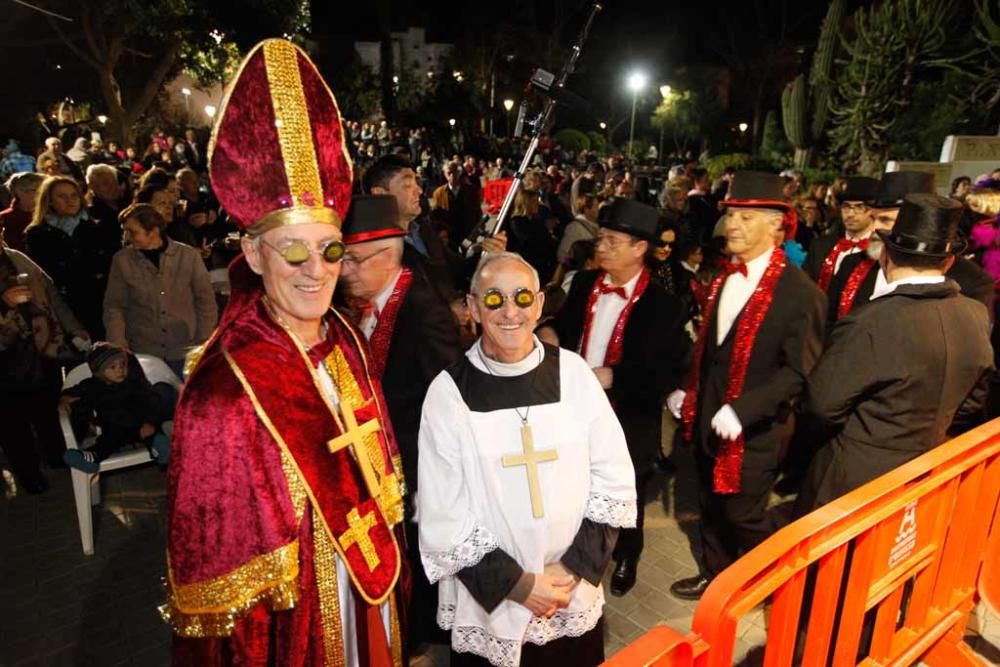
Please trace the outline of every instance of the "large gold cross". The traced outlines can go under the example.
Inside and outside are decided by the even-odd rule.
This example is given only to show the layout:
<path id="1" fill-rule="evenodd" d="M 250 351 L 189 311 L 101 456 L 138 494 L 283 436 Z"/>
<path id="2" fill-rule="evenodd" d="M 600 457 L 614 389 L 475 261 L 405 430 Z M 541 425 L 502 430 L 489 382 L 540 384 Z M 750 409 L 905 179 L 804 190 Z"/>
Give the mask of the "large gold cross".
<path id="1" fill-rule="evenodd" d="M 376 526 L 377 521 L 374 509 L 362 518 L 359 513 L 357 508 L 352 508 L 346 517 L 349 525 L 348 530 L 338 537 L 338 541 L 345 552 L 352 546 L 357 545 L 360 549 L 367 566 L 371 572 L 381 563 L 374 545 L 368 533 Z"/>
<path id="2" fill-rule="evenodd" d="M 538 463 L 557 460 L 558 452 L 554 450 L 535 451 L 532 431 L 528 424 L 522 424 L 521 431 L 523 454 L 508 455 L 502 456 L 502 466 L 507 467 L 525 465 L 527 474 L 533 518 L 540 518 L 544 516 L 544 511 L 538 476 Z"/>
<path id="3" fill-rule="evenodd" d="M 349 446 L 354 454 L 371 497 L 378 497 L 381 491 L 380 485 L 377 474 L 371 464 L 364 439 L 380 430 L 380 425 L 377 419 L 372 419 L 362 425 L 358 425 L 354 412 L 345 400 L 340 400 L 340 406 L 345 428 L 343 433 L 328 442 L 329 451 L 333 453 Z"/>

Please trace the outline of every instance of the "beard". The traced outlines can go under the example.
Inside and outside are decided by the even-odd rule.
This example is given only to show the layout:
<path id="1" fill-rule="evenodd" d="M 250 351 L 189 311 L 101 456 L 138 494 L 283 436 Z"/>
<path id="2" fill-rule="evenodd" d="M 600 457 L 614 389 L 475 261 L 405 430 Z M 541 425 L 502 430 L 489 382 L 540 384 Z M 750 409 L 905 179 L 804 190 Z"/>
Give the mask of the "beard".
<path id="1" fill-rule="evenodd" d="M 874 261 L 879 262 L 884 244 L 876 235 L 873 235 L 866 250 L 867 256 Z"/>

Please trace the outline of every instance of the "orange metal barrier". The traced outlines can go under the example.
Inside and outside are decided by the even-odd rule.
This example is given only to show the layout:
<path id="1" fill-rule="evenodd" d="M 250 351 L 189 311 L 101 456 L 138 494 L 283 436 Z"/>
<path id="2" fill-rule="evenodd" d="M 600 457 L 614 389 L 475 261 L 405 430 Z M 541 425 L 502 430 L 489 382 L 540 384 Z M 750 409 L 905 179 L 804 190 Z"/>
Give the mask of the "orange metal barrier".
<path id="1" fill-rule="evenodd" d="M 912 665 L 919 660 L 930 666 L 955 667 L 986 664 L 961 639 L 978 594 L 994 614 L 1000 612 L 1000 422 L 999 418 L 945 444 L 785 527 L 715 578 L 698 605 L 689 635 L 659 625 L 607 661 L 605 667 L 731 667 L 740 618 L 767 600 L 770 607 L 763 663 L 766 667 L 844 665 Z M 870 649 L 859 657 L 865 634 L 871 636 Z M 808 622 L 800 623 L 800 614 L 808 614 Z"/>

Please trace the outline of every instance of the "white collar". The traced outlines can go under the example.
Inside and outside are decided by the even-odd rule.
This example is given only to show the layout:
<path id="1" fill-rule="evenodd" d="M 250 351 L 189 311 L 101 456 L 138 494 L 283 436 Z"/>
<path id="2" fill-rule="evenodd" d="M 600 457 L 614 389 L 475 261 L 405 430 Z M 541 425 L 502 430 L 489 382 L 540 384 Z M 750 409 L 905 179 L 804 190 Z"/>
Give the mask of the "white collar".
<path id="1" fill-rule="evenodd" d="M 505 377 L 522 375 L 535 369 L 544 359 L 545 352 L 544 347 L 537 337 L 533 335 L 533 347 L 530 353 L 522 360 L 511 363 L 506 363 L 491 359 L 482 350 L 482 338 L 478 339 L 466 354 L 471 363 L 479 370 L 497 376 Z"/>
<path id="2" fill-rule="evenodd" d="M 373 301 L 373 303 L 378 313 L 381 313 L 384 309 L 397 283 L 402 272 L 401 268 L 393 278 L 381 292 L 377 295 Z"/>
<path id="3" fill-rule="evenodd" d="M 680 265 L 692 273 L 698 273 L 699 266 L 692 265 L 685 261 L 686 260 L 681 260 Z"/>
<path id="4" fill-rule="evenodd" d="M 619 286 L 625 290 L 626 298 L 627 299 L 631 298 L 639 278 L 642 273 L 642 269 L 640 269 L 635 276 L 624 284 Z M 603 283 L 606 285 L 613 285 L 610 279 L 610 275 L 606 273 L 603 278 Z"/>
<path id="5" fill-rule="evenodd" d="M 943 274 L 938 276 L 916 276 L 895 281 L 883 285 L 877 280 L 870 301 L 892 293 L 898 287 L 902 285 L 925 285 L 942 283 L 946 280 Z M 881 275 L 881 268 L 879 272 Z"/>

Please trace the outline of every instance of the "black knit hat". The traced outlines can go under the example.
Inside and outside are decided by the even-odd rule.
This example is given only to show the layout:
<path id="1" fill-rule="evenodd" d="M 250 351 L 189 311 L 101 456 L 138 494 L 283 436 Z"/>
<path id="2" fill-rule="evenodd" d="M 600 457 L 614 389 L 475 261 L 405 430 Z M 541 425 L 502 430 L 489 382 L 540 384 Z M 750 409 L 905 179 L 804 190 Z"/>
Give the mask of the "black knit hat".
<path id="1" fill-rule="evenodd" d="M 905 197 L 893 227 L 890 231 L 878 230 L 876 232 L 889 248 L 907 254 L 944 258 L 963 251 L 966 244 L 958 239 L 958 229 L 963 209 L 962 203 L 935 194 L 917 193 Z"/>
<path id="2" fill-rule="evenodd" d="M 350 245 L 380 239 L 405 236 L 407 232 L 398 225 L 398 211 L 396 199 L 393 195 L 354 195 L 343 225 L 343 241 L 346 245 Z"/>
<path id="3" fill-rule="evenodd" d="M 600 209 L 597 222 L 602 227 L 632 235 L 639 239 L 647 241 L 658 248 L 664 245 L 659 234 L 659 213 L 656 208 L 636 201 L 619 197 L 615 197 L 606 205 Z"/>
<path id="4" fill-rule="evenodd" d="M 896 208 L 901 206 L 906 195 L 920 193 L 934 193 L 934 176 L 930 173 L 915 171 L 897 171 L 884 174 L 878 185 L 872 205 L 873 208 Z"/>
<path id="5" fill-rule="evenodd" d="M 104 368 L 115 359 L 126 354 L 124 349 L 107 342 L 96 342 L 87 356 L 87 362 L 93 375 L 98 376 Z"/>

